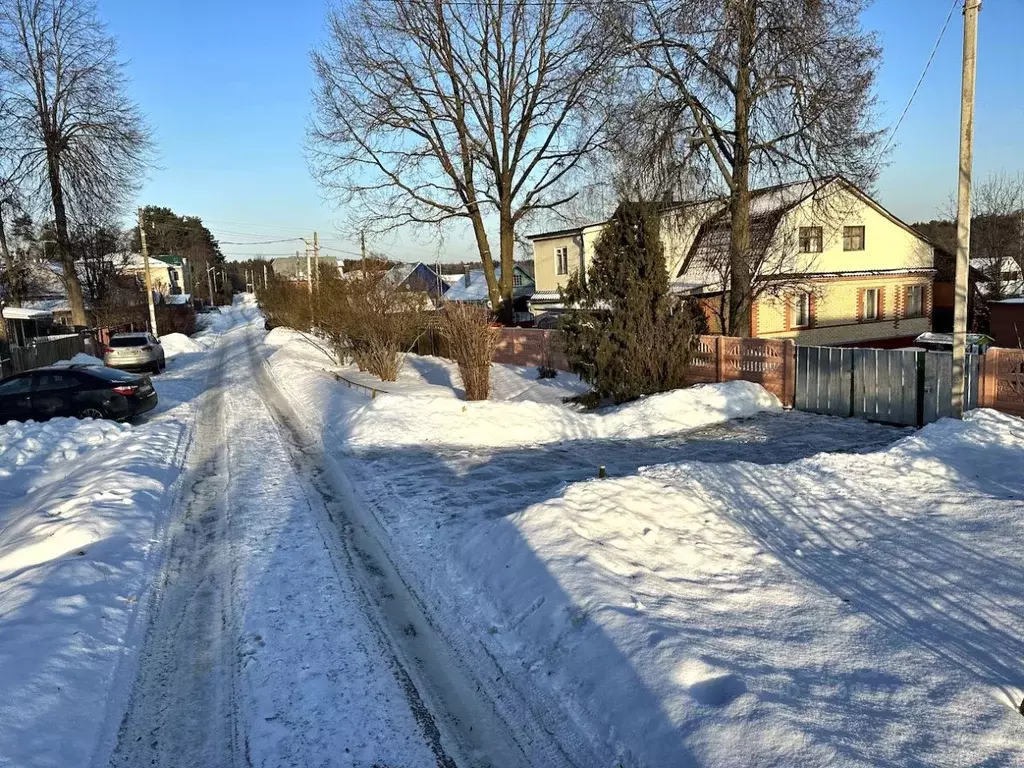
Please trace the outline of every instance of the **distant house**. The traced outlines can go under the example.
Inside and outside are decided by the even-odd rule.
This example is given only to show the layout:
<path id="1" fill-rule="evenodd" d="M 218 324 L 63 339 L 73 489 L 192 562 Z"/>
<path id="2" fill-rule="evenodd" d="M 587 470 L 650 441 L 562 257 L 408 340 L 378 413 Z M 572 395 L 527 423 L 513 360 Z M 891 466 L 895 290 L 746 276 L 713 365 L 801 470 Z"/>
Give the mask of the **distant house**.
<path id="1" fill-rule="evenodd" d="M 490 307 L 490 299 L 484 270 L 469 270 L 459 279 L 453 282 L 444 296 L 445 302 L 479 303 Z M 529 314 L 529 303 L 535 292 L 535 284 L 532 276 L 519 265 L 515 265 L 513 275 L 513 304 L 515 312 L 521 317 Z M 501 270 L 499 266 L 495 271 L 497 280 L 501 279 Z"/>
<path id="2" fill-rule="evenodd" d="M 272 259 L 271 266 L 274 276 L 291 281 L 304 282 L 308 280 L 310 268 L 316 269 L 317 260 L 312 257 L 307 261 L 304 255 Z M 332 270 L 335 275 L 340 271 L 339 260 L 333 257 L 320 256 L 319 261 L 320 275 L 328 274 L 328 270 Z"/>
<path id="3" fill-rule="evenodd" d="M 752 192 L 751 232 L 756 298 L 752 307 L 749 335 L 762 338 L 793 339 L 803 344 L 892 346 L 907 343 L 931 328 L 935 245 L 847 180 L 837 177 L 757 189 Z M 705 309 L 712 332 L 720 332 L 725 325 L 728 303 L 728 254 L 730 234 L 728 203 L 723 197 L 669 204 L 661 208 L 662 236 L 670 285 L 677 294 L 691 296 Z M 607 222 L 532 235 L 537 289 L 532 304 L 536 311 L 562 311 L 558 292 L 574 272 L 590 267 L 596 242 Z"/>
<path id="4" fill-rule="evenodd" d="M 187 258 L 170 254 L 162 254 L 149 256 L 149 267 L 151 284 L 154 292 L 166 296 L 171 296 L 192 293 L 192 285 L 191 272 Z M 133 275 L 144 281 L 145 277 L 145 260 L 141 254 L 132 254 L 124 265 L 123 273 Z"/>
<path id="5" fill-rule="evenodd" d="M 387 278 L 396 285 L 411 292 L 425 294 L 435 306 L 449 289 L 449 284 L 430 266 L 421 262 L 399 264 L 391 268 L 387 273 Z"/>

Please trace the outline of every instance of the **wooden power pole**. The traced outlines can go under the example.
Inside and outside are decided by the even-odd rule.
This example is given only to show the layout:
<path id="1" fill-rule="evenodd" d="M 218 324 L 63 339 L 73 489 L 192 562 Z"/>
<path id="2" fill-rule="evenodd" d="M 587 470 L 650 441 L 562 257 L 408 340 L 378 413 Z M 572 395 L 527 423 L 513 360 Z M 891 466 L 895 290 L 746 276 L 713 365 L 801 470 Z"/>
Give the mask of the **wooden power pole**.
<path id="1" fill-rule="evenodd" d="M 307 280 L 308 290 L 311 296 L 313 292 L 313 279 L 311 259 L 311 253 L 310 242 L 304 239 L 306 264 L 307 268 Z"/>
<path id="2" fill-rule="evenodd" d="M 319 292 L 320 266 L 320 260 L 319 249 L 318 232 L 314 230 L 313 237 L 313 250 L 314 254 L 315 276 L 316 288 Z"/>
<path id="3" fill-rule="evenodd" d="M 958 187 L 957 244 L 952 361 L 951 410 L 954 418 L 962 418 L 964 410 L 965 368 L 970 257 L 971 209 L 971 190 L 973 159 L 973 144 L 978 22 L 981 0 L 964 0 L 964 30 Z"/>
<path id="4" fill-rule="evenodd" d="M 159 338 L 153 295 L 148 250 L 145 230 L 144 225 L 144 210 L 140 207 L 138 210 L 138 224 L 143 261 L 144 271 L 144 279 L 148 305 L 151 331 L 154 337 Z"/>

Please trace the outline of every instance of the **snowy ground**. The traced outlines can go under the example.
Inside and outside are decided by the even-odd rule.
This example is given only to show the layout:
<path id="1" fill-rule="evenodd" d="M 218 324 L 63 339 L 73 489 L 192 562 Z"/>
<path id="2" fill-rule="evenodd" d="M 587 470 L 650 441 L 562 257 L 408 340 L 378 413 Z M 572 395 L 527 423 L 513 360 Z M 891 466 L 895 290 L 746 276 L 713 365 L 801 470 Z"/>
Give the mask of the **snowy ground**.
<path id="1" fill-rule="evenodd" d="M 370 402 L 323 372 L 331 367 L 308 345 L 279 337 L 267 349 L 270 371 L 316 430 L 385 532 L 396 562 L 470 666 L 496 660 L 501 672 L 498 693 L 515 690 L 566 748 L 565 765 L 971 765 L 1024 765 L 1024 719 L 1016 710 L 1024 696 L 1019 616 L 1024 615 L 1024 571 L 1018 562 L 1024 529 L 1024 421 L 980 411 L 965 423 L 942 422 L 915 433 L 857 421 L 781 412 L 743 392 L 668 402 L 656 418 L 628 418 L 660 404 L 641 403 L 607 420 L 547 403 L 460 404 L 407 377 L 402 389 Z M 595 480 L 600 464 L 612 477 Z"/>
<path id="2" fill-rule="evenodd" d="M 0 691 L 0 766 L 56 766 L 87 765 L 99 751 L 106 720 L 116 716 L 130 681 L 131 663 L 141 639 L 140 610 L 161 561 L 160 542 L 176 496 L 208 370 L 207 361 L 200 355 L 185 355 L 169 360 L 168 371 L 153 380 L 160 399 L 159 407 L 135 424 L 58 419 L 47 423 L 11 423 L 0 426 Z M 225 320 L 209 331 L 205 343 L 213 343 L 227 325 Z"/>
<path id="3" fill-rule="evenodd" d="M 463 403 L 453 364 L 411 355 L 400 381 L 389 385 L 335 364 L 307 340 L 280 328 L 266 337 L 254 306 L 243 301 L 198 338 L 165 337 L 169 371 L 155 379 L 161 406 L 136 425 L 62 420 L 0 427 L 0 766 L 496 766 L 954 766 L 1024 765 L 1020 616 L 1024 614 L 1024 573 L 1018 552 L 1024 529 L 1024 421 L 981 410 L 964 423 L 943 421 L 918 431 L 781 411 L 773 396 L 742 382 L 668 393 L 595 415 L 560 402 L 582 386 L 570 376 L 537 382 L 532 369 L 494 366 L 495 402 Z M 337 375 L 388 391 L 371 400 Z"/>

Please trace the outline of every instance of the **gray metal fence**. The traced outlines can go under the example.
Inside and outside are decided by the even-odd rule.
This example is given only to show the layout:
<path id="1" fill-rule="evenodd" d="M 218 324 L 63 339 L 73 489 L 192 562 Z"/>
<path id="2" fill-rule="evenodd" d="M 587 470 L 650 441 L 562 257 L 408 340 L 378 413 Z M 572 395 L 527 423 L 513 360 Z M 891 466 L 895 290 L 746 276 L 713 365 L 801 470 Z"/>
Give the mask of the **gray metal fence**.
<path id="1" fill-rule="evenodd" d="M 893 350 L 825 347 L 797 347 L 795 405 L 796 409 L 829 415 L 864 418 L 869 420 L 904 425 L 922 425 L 949 415 L 952 362 L 952 354 L 920 350 Z M 978 355 L 968 355 L 966 407 L 976 408 L 978 395 L 979 361 Z"/>

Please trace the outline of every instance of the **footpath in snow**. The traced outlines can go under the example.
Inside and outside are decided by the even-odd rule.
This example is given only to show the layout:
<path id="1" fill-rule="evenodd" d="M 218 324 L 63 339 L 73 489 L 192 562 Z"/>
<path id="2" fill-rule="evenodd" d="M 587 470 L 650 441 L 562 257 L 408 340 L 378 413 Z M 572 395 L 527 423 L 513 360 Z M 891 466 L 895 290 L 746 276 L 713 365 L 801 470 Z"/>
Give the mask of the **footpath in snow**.
<path id="1" fill-rule="evenodd" d="M 469 665 L 496 658 L 506 684 L 523 693 L 557 739 L 588 746 L 566 765 L 827 766 L 1024 765 L 1024 672 L 1019 617 L 1024 614 L 1024 572 L 1018 551 L 1024 530 L 1024 421 L 982 410 L 962 422 L 943 421 L 915 433 L 849 420 L 780 412 L 772 396 L 747 385 L 706 387 L 654 397 L 604 414 L 584 414 L 559 403 L 521 372 L 495 365 L 497 379 L 519 378 L 515 402 L 463 403 L 456 399 L 457 377 L 447 386 L 437 370 L 454 371 L 445 362 L 413 358 L 399 388 L 372 401 L 333 379 L 352 376 L 292 332 L 274 331 L 265 345 L 269 370 L 357 488 L 362 503 L 387 532 L 394 559 Z M 598 463 L 616 467 L 611 478 L 595 480 Z"/>
<path id="2" fill-rule="evenodd" d="M 158 408 L 135 424 L 70 419 L 0 425 L 0 724 L 0 766 L 87 766 L 97 750 L 106 719 L 117 716 L 130 682 L 131 663 L 141 639 L 140 611 L 161 561 L 161 541 L 192 438 L 195 418 L 209 371 L 209 359 L 172 337 L 167 345 L 168 369 L 153 380 L 160 399 Z M 234 312 L 217 317 L 197 343 L 209 347 L 236 322 Z"/>

